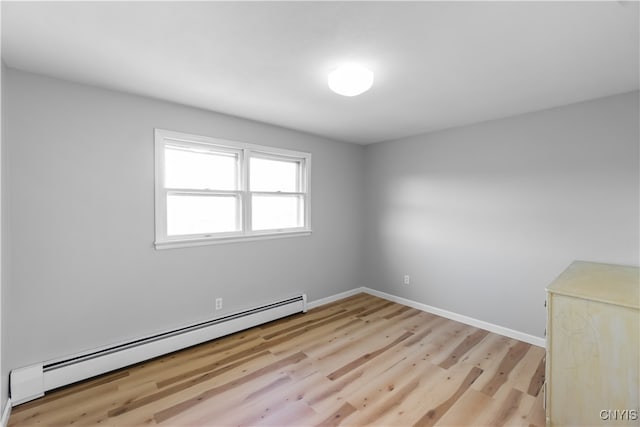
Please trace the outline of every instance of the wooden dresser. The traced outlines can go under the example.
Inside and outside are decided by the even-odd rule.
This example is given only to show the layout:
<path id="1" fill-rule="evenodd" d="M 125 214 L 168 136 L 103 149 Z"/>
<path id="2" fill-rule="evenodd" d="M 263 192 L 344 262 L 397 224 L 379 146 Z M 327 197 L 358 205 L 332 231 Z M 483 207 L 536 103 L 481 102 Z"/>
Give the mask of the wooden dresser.
<path id="1" fill-rule="evenodd" d="M 548 426 L 640 426 L 639 376 L 640 356 L 639 342 L 640 328 L 640 268 L 576 261 L 569 266 L 547 289 L 546 413 Z"/>

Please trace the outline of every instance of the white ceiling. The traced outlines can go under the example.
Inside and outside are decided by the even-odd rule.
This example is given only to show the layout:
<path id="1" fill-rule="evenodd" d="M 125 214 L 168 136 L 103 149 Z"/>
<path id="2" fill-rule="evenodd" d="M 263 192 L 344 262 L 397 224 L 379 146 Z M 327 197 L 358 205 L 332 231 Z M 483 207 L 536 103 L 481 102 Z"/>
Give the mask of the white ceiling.
<path id="1" fill-rule="evenodd" d="M 334 139 L 365 144 L 522 113 L 639 89 L 639 4 L 635 2 L 275 2 L 2 2 L 2 58 L 11 67 L 103 87 L 159 98 L 323 135 Z M 361 62 L 375 72 L 375 84 L 369 92 L 354 98 L 341 97 L 327 90 L 326 74 L 344 60 Z"/>

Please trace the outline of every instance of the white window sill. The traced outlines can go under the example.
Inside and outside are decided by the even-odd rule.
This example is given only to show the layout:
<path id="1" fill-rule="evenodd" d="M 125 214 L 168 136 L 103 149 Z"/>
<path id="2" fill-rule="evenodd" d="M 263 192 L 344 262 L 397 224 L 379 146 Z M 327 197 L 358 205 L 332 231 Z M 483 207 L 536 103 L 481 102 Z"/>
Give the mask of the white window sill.
<path id="1" fill-rule="evenodd" d="M 263 233 L 240 236 L 214 237 L 176 240 L 156 241 L 155 246 L 156 250 L 191 247 L 198 246 L 214 245 L 232 243 L 262 240 L 288 238 L 295 237 L 308 236 L 312 234 L 312 230 L 301 230 L 299 231 L 290 231 Z"/>

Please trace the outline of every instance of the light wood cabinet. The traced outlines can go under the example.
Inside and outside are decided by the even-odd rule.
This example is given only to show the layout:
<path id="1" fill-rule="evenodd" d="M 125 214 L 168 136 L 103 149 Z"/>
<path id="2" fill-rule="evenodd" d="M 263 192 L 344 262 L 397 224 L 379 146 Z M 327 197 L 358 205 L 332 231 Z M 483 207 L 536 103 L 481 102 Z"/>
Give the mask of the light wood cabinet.
<path id="1" fill-rule="evenodd" d="M 609 425 L 622 426 L 640 426 L 639 377 L 640 355 L 639 343 L 640 327 L 640 283 L 639 268 L 577 261 L 569 266 L 547 289 L 547 311 L 546 406 L 547 426 L 596 426 Z"/>

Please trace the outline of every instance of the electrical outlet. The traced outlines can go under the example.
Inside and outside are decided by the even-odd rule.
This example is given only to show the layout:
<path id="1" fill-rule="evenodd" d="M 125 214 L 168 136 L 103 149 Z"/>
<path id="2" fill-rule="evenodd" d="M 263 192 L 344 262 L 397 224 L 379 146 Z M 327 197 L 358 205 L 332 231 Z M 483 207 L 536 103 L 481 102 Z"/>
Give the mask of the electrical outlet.
<path id="1" fill-rule="evenodd" d="M 404 275 L 404 283 L 405 285 L 409 285 L 410 283 L 410 276 L 408 275 Z"/>
<path id="2" fill-rule="evenodd" d="M 223 303 L 223 299 L 221 298 L 216 298 L 215 301 L 215 310 L 219 310 L 222 309 Z"/>

